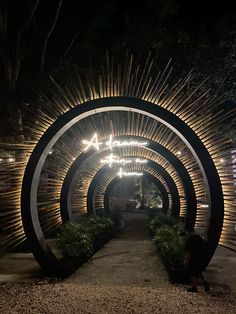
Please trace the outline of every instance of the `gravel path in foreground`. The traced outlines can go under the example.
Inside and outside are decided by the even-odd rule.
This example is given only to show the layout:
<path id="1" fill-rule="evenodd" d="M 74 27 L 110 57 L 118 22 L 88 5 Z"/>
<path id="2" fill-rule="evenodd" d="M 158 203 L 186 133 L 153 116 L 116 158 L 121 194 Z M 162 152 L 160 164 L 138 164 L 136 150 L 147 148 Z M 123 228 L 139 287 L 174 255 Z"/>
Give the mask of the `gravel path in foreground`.
<path id="1" fill-rule="evenodd" d="M 139 314 L 164 313 L 208 313 L 219 313 L 236 314 L 236 309 L 235 296 L 227 291 L 218 289 L 208 293 L 200 292 L 193 294 L 186 292 L 183 287 L 173 286 L 169 288 L 158 288 L 121 286 L 82 284 L 75 284 L 64 282 L 51 283 L 47 281 L 42 281 L 35 283 L 12 283 L 0 284 L 0 293 L 1 297 L 0 304 L 0 313 L 9 314 L 23 313 L 27 314 L 38 313 L 52 313 L 56 314 L 65 313 L 93 313 L 112 314 L 118 313 L 122 314 L 135 313 Z"/>
<path id="2" fill-rule="evenodd" d="M 111 241 L 92 258 L 90 262 L 85 264 L 72 276 L 66 280 L 60 281 L 44 279 L 32 281 L 0 283 L 0 314 L 52 314 L 59 314 L 63 313 L 70 314 L 76 313 L 95 314 L 127 314 L 131 313 L 138 314 L 153 314 L 157 313 L 190 314 L 194 313 L 215 314 L 219 313 L 236 314 L 236 295 L 225 288 L 214 287 L 209 293 L 203 293 L 201 286 L 198 293 L 188 293 L 182 285 L 171 285 L 168 280 L 168 276 L 162 264 L 145 228 L 145 221 L 140 214 L 136 217 L 127 214 L 127 223 L 126 228 L 119 237 Z"/>

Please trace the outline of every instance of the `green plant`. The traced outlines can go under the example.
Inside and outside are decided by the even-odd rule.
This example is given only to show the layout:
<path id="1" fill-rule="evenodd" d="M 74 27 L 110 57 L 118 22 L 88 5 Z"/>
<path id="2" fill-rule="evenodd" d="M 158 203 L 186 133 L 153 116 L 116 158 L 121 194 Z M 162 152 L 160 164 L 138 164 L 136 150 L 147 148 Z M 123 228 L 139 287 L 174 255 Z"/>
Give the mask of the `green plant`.
<path id="1" fill-rule="evenodd" d="M 114 224 L 110 218 L 106 217 L 100 217 L 96 216 L 89 219 L 86 224 L 86 227 L 92 239 L 93 240 L 94 240 L 101 235 L 107 233 L 113 229 Z"/>
<path id="2" fill-rule="evenodd" d="M 71 222 L 64 224 L 61 228 L 59 233 L 58 234 L 58 247 L 62 252 L 62 254 L 66 257 L 89 257 L 92 253 L 92 240 L 91 236 L 88 232 L 87 228 L 83 225 L 76 222 Z"/>
<path id="3" fill-rule="evenodd" d="M 162 199 L 159 188 L 154 184 L 147 179 L 148 178 L 143 178 L 140 182 L 140 183 L 136 185 L 136 190 L 134 193 L 134 199 L 141 203 L 141 207 L 145 208 L 148 207 L 148 208 L 153 207 L 157 207 L 162 204 Z"/>
<path id="4" fill-rule="evenodd" d="M 109 216 L 115 225 L 120 225 L 123 217 L 122 216 L 121 208 L 117 206 L 112 209 L 111 210 Z"/>
<path id="5" fill-rule="evenodd" d="M 173 217 L 169 216 L 162 212 L 158 212 L 149 222 L 149 227 L 153 234 L 157 233 L 156 232 L 156 229 L 158 229 L 162 226 L 165 225 L 172 226 L 176 225 L 176 221 Z"/>
<path id="6" fill-rule="evenodd" d="M 177 267 L 177 266 L 181 266 L 183 264 L 184 254 L 184 248 L 185 238 L 182 236 L 183 230 L 179 225 L 170 226 L 172 225 L 164 225 L 157 230 L 153 239 L 163 259 L 163 260 L 167 265 Z"/>
<path id="7" fill-rule="evenodd" d="M 58 239 L 57 243 L 58 247 L 62 252 L 65 257 L 88 257 L 92 255 L 94 248 L 94 243 L 97 241 L 103 236 L 112 232 L 114 224 L 110 218 L 104 217 L 92 216 L 94 217 L 83 216 L 79 222 L 69 222 L 63 225 L 60 230 L 58 234 Z"/>

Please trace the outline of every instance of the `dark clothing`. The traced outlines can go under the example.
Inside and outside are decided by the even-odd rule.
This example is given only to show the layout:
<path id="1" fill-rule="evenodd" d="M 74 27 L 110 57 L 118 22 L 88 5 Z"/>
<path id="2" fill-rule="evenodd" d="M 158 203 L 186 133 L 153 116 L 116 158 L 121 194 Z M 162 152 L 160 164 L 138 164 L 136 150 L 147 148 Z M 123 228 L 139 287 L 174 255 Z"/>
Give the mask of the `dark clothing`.
<path id="1" fill-rule="evenodd" d="M 204 254 L 205 248 L 204 241 L 199 235 L 195 234 L 189 237 L 186 242 L 185 250 L 190 253 L 190 257 L 188 265 L 188 271 L 191 276 L 196 276 L 201 273 L 204 269 L 204 262 L 203 264 L 204 258 Z"/>

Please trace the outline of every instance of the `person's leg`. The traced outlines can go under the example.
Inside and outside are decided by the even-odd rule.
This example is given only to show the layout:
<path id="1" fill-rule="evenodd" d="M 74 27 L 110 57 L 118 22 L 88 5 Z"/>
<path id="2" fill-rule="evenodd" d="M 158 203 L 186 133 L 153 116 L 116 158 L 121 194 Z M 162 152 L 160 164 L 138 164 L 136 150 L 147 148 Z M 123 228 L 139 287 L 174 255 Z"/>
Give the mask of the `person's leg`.
<path id="1" fill-rule="evenodd" d="M 190 292 L 196 292 L 198 291 L 197 286 L 197 282 L 198 278 L 197 275 L 192 275 L 191 278 L 191 287 L 187 288 L 187 291 Z"/>
<path id="2" fill-rule="evenodd" d="M 203 272 L 202 274 L 201 272 L 200 277 L 203 283 L 205 293 L 206 291 L 207 293 L 210 289 L 210 288 L 209 284 L 205 278 Z"/>

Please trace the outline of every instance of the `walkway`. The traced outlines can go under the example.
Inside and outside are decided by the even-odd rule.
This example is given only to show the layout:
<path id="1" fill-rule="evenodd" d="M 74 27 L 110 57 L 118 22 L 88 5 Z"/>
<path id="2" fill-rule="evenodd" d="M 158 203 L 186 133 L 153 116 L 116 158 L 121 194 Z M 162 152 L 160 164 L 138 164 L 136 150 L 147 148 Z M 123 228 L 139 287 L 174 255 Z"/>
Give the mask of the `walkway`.
<path id="1" fill-rule="evenodd" d="M 182 285 L 170 285 L 167 274 L 157 254 L 146 228 L 145 217 L 143 213 L 126 213 L 126 227 L 119 236 L 108 243 L 87 263 L 82 266 L 74 275 L 66 280 L 53 280 L 46 278 L 37 279 L 38 266 L 29 254 L 25 256 L 25 265 L 23 254 L 20 260 L 15 259 L 13 263 L 10 255 L 0 258 L 0 271 L 8 282 L 0 282 L 0 313 L 9 314 L 28 314 L 35 313 L 54 314 L 78 314 L 82 313 L 89 314 L 150 314 L 161 313 L 165 314 L 200 313 L 215 314 L 219 313 L 236 314 L 236 294 L 230 292 L 227 286 L 235 287 L 234 274 L 236 267 L 236 260 L 232 258 L 236 254 L 220 247 L 208 268 L 208 277 L 213 289 L 208 293 L 204 293 L 201 288 L 197 294 L 188 293 Z M 228 282 L 221 282 L 222 275 L 228 274 Z M 228 252 L 228 257 L 224 259 L 225 250 Z M 14 277 L 20 272 L 20 277 Z M 24 274 L 26 280 L 22 281 Z M 34 280 L 28 276 L 33 275 Z M 4 278 L 0 276 L 0 280 L 4 280 Z M 19 280 L 17 282 L 8 280 Z"/>
<path id="2" fill-rule="evenodd" d="M 125 213 L 125 228 L 117 238 L 113 239 L 101 250 L 92 258 L 90 262 L 83 265 L 69 280 L 69 282 L 93 283 L 119 285 L 134 286 L 165 287 L 170 286 L 167 273 L 160 259 L 157 254 L 156 249 L 150 238 L 147 226 L 147 218 L 146 213 L 140 212 Z"/>

